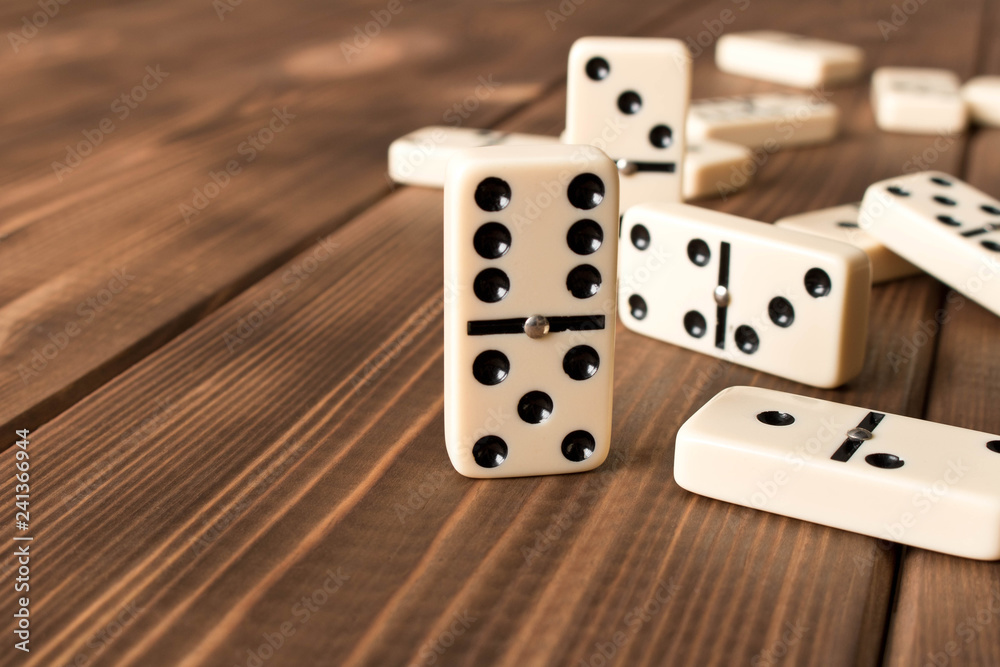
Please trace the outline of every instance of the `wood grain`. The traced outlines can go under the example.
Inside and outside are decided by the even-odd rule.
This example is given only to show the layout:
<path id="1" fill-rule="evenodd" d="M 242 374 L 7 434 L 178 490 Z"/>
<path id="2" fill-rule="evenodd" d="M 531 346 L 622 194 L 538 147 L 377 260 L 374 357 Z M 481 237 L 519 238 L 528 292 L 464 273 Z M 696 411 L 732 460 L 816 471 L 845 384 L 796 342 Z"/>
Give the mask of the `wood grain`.
<path id="1" fill-rule="evenodd" d="M 969 306 L 943 334 L 899 364 L 890 354 L 945 302 L 945 288 L 926 276 L 876 287 L 867 363 L 862 377 L 835 392 L 810 389 L 637 336 L 618 326 L 613 452 L 605 466 L 591 474 L 495 481 L 465 480 L 450 468 L 442 442 L 441 193 L 401 188 L 337 226 L 330 204 L 384 188 L 370 130 L 359 130 L 362 109 L 377 118 L 386 137 L 429 123 L 455 90 L 443 84 L 407 94 L 397 71 L 372 73 L 372 89 L 280 77 L 274 88 L 312 108 L 299 139 L 275 146 L 272 165 L 211 206 L 226 218 L 184 233 L 162 226 L 121 236 L 127 204 L 104 203 L 98 169 L 92 177 L 93 206 L 120 206 L 108 227 L 107 261 L 142 256 L 161 285 L 185 284 L 176 267 L 205 268 L 246 281 L 239 295 L 204 277 L 202 301 L 156 292 L 122 303 L 121 330 L 171 322 L 157 349 L 119 346 L 107 382 L 33 433 L 34 474 L 45 483 L 35 505 L 38 591 L 33 600 L 37 647 L 28 658 L 0 653 L 0 664 L 176 665 L 319 664 L 735 664 L 872 665 L 880 663 L 890 631 L 889 657 L 907 665 L 909 632 L 935 630 L 928 598 L 949 582 L 982 583 L 979 570 L 955 578 L 956 560 L 906 552 L 896 616 L 891 613 L 901 549 L 867 538 L 684 493 L 672 480 L 673 440 L 680 424 L 718 390 L 734 384 L 761 385 L 919 417 L 926 408 L 941 421 L 996 417 L 955 379 L 942 385 L 943 359 L 971 367 L 996 331 Z M 613 3 L 590 0 L 552 32 L 540 7 L 500 2 L 472 10 L 441 2 L 453 16 L 434 29 L 455 59 L 400 66 L 465 90 L 462 76 L 484 69 L 542 84 L 475 117 L 486 123 L 528 102 L 503 128 L 556 134 L 562 124 L 565 92 L 556 83 L 570 41 L 590 31 L 696 37 L 736 2 L 650 6 L 625 18 Z M 843 114 L 843 135 L 831 145 L 767 155 L 753 189 L 710 206 L 764 220 L 859 199 L 868 183 L 899 173 L 929 138 L 882 134 L 874 128 L 864 83 L 830 92 Z M 893 4 L 760 2 L 741 12 L 727 29 L 778 28 L 853 41 L 865 46 L 870 64 L 937 64 L 970 75 L 979 61 L 981 2 L 929 3 L 886 42 L 876 28 Z M 166 202 L 169 179 L 206 170 L 205 156 L 226 156 L 253 119 L 236 131 L 226 123 L 242 102 L 188 127 L 201 148 L 153 144 L 167 174 L 136 164 L 137 201 Z M 268 5 L 230 38 L 263 73 L 280 49 L 265 26 L 285 14 Z M 772 86 L 721 74 L 704 54 L 695 59 L 695 96 L 769 90 Z M 19 293 L 1 309 L 65 309 L 84 269 L 75 268 L 40 296 Z M 293 24 L 307 36 L 347 32 L 340 9 L 321 21 L 316 5 L 306 5 Z M 299 225 L 283 247 L 306 246 L 282 266 L 267 242 L 285 225 Z M 208 67 L 203 85 L 223 80 L 237 58 L 216 45 L 219 62 Z M 197 317 L 148 315 L 157 298 L 176 310 L 211 301 Z M 934 168 L 959 173 L 963 165 L 964 141 L 939 156 Z M 66 246 L 42 251 L 39 231 L 29 246 L 83 268 L 87 260 Z M 996 388 L 996 364 L 981 363 L 980 397 Z M 498 48 L 516 27 L 524 34 L 524 50 Z M 18 228 L 14 236 L 59 226 L 40 218 Z M 157 18 L 183 24 L 194 4 Z M 102 227 L 92 220 L 73 223 L 98 238 Z M 355 150 L 367 156 L 341 167 L 342 155 Z M 907 594 L 907 569 L 921 584 Z M 346 105 L 343 127 L 330 116 Z M 413 16 L 413 33 L 429 19 Z"/>
<path id="2" fill-rule="evenodd" d="M 5 185 L 0 211 L 0 429 L 39 425 L 190 326 L 386 193 L 385 155 L 390 140 L 426 124 L 491 125 L 564 77 L 566 51 L 575 37 L 603 28 L 627 31 L 671 10 L 671 3 L 650 7 L 644 15 L 623 14 L 604 2 L 578 11 L 571 26 L 552 32 L 542 10 L 523 4 L 472 5 L 447 1 L 404 5 L 359 54 L 342 52 L 369 21 L 389 10 L 366 1 L 240 4 L 220 21 L 211 2 L 192 0 L 154 9 L 138 5 L 88 11 L 67 7 L 16 53 L 0 51 L 0 87 L 19 91 L 18 104 L 2 112 L 9 130 L 0 139 L 0 182 Z M 529 25 L 546 38 L 497 59 L 521 25 Z M 96 144 L 73 170 L 54 169 L 79 143 Z M 77 51 L 86 54 L 75 70 L 70 64 Z M 159 81 L 146 68 L 162 68 Z"/>

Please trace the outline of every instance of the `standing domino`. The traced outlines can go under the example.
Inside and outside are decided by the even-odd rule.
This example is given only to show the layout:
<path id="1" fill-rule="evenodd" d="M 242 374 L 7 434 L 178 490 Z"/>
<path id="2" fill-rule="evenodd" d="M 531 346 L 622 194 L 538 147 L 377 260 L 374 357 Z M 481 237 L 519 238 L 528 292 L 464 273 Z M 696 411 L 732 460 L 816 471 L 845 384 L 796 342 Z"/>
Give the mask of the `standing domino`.
<path id="1" fill-rule="evenodd" d="M 970 119 L 980 125 L 991 127 L 1000 127 L 1000 76 L 979 76 L 971 79 L 964 84 L 961 90 L 962 96 L 966 103 Z"/>
<path id="2" fill-rule="evenodd" d="M 864 65 L 864 51 L 856 46 L 775 31 L 754 31 L 742 33 L 731 33 L 724 35 L 718 40 L 716 50 L 716 63 L 719 69 L 728 73 L 761 79 L 787 85 L 808 88 L 853 81 L 861 75 Z"/>
<path id="3" fill-rule="evenodd" d="M 922 273 L 920 269 L 900 257 L 891 251 L 875 238 L 861 229 L 858 221 L 860 202 L 790 216 L 777 221 L 775 225 L 848 243 L 861 249 L 868 255 L 872 269 L 872 283 L 876 284 Z"/>
<path id="4" fill-rule="evenodd" d="M 875 183 L 869 187 L 863 200 L 859 220 L 860 226 L 896 253 L 996 314 L 1000 315 L 1000 202 L 952 176 L 939 172 L 921 172 Z"/>
<path id="5" fill-rule="evenodd" d="M 621 212 L 635 204 L 650 201 L 682 201 L 682 172 L 686 141 L 685 124 L 690 93 L 691 59 L 685 45 L 679 40 L 657 38 L 587 37 L 575 41 L 569 56 L 567 88 L 567 113 L 565 141 L 572 144 L 589 144 L 599 147 L 616 160 L 621 174 Z"/>
<path id="6" fill-rule="evenodd" d="M 388 158 L 390 179 L 398 183 L 439 188 L 443 187 L 448 163 L 458 152 L 464 149 L 497 145 L 546 145 L 559 143 L 558 138 L 539 135 L 508 133 L 493 130 L 435 126 L 431 126 L 413 132 L 395 141 L 390 145 Z"/>
<path id="7" fill-rule="evenodd" d="M 838 387 L 862 371 L 867 331 L 870 284 L 869 261 L 863 252 L 847 244 L 684 204 L 658 204 L 633 207 L 625 215 L 622 232 L 620 287 L 620 316 L 625 326 L 641 334 L 793 380 L 820 387 Z"/>
<path id="8" fill-rule="evenodd" d="M 874 537 L 959 556 L 989 561 L 1000 558 L 1000 436 L 760 388 L 730 387 L 714 397 L 680 428 L 676 442 L 674 473 L 677 484 L 690 491 L 716 499 Z"/>
<path id="9" fill-rule="evenodd" d="M 614 354 L 618 213 L 618 175 L 614 162 L 593 146 L 558 146 L 544 147 L 490 147 L 462 152 L 451 161 L 445 187 L 445 286 L 454 292 L 445 309 L 445 435 L 450 459 L 458 472 L 470 477 L 509 477 L 577 472 L 597 468 L 606 458 L 610 445 Z"/>
<path id="10" fill-rule="evenodd" d="M 871 97 L 877 124 L 880 129 L 893 132 L 925 134 L 941 133 L 952 134 L 963 132 L 967 124 L 967 115 L 965 103 L 960 94 L 960 82 L 956 74 L 945 69 L 884 67 L 875 70 L 872 78 Z"/>
<path id="11" fill-rule="evenodd" d="M 712 140 L 704 140 L 698 143 L 689 143 L 684 160 L 683 181 L 683 193 L 685 201 L 714 195 L 718 196 L 731 194 L 741 189 L 751 182 L 756 172 L 751 151 L 744 146 L 728 142 Z"/>
<path id="12" fill-rule="evenodd" d="M 783 147 L 821 143 L 831 140 L 837 133 L 839 113 L 835 105 L 811 95 L 775 93 L 763 93 L 736 97 L 700 99 L 691 102 L 688 120 L 688 140 L 693 143 L 709 139 L 728 141 L 752 148 L 766 147 L 771 152 Z"/>

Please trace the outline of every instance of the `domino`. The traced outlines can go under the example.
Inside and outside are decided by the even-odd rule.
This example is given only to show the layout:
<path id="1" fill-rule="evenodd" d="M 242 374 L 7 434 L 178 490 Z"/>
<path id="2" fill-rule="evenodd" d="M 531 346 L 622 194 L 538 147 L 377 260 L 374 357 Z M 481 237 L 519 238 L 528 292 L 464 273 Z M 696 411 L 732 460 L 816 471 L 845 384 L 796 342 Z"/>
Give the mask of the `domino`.
<path id="1" fill-rule="evenodd" d="M 719 38 L 716 48 L 716 63 L 719 69 L 729 73 L 797 87 L 808 88 L 851 82 L 860 77 L 864 68 L 864 51 L 856 46 L 776 31 L 754 31 L 750 32 L 726 34 Z"/>
<path id="2" fill-rule="evenodd" d="M 742 189 L 752 181 L 756 173 L 753 163 L 752 151 L 744 146 L 724 141 L 704 140 L 703 142 L 689 144 L 684 159 L 683 182 L 683 195 L 685 200 L 689 200 L 732 193 Z"/>
<path id="3" fill-rule="evenodd" d="M 965 130 L 967 123 L 966 107 L 959 90 L 960 81 L 955 73 L 944 69 L 883 67 L 875 70 L 872 79 L 871 94 L 876 122 L 880 129 L 891 132 L 926 134 L 955 134 Z"/>
<path id="4" fill-rule="evenodd" d="M 711 399 L 679 429 L 676 440 L 674 475 L 677 484 L 688 491 L 719 500 L 869 536 L 962 557 L 984 560 L 1000 560 L 1000 436 L 756 387 L 730 387 Z"/>
<path id="5" fill-rule="evenodd" d="M 772 151 L 782 147 L 816 144 L 830 141 L 837 135 L 839 112 L 836 105 L 812 95 L 773 93 L 763 93 L 736 97 L 695 100 L 691 102 L 688 120 L 688 141 L 692 143 L 713 139 L 736 143 L 752 148 L 765 147 Z"/>
<path id="6" fill-rule="evenodd" d="M 508 133 L 493 130 L 462 128 L 442 126 L 431 126 L 416 131 L 396 140 L 390 145 L 388 160 L 390 178 L 397 183 L 438 188 L 443 188 L 448 161 L 462 149 L 497 145 L 550 145 L 559 143 L 558 138 L 539 135 Z"/>
<path id="7" fill-rule="evenodd" d="M 979 76 L 971 79 L 962 86 L 961 93 L 966 105 L 970 119 L 980 125 L 988 127 L 1000 127 L 1000 76 Z"/>
<path id="8" fill-rule="evenodd" d="M 691 59 L 686 46 L 679 40 L 655 38 L 587 37 L 575 41 L 569 54 L 567 88 L 567 108 L 565 141 L 571 144 L 589 144 L 601 148 L 615 160 L 620 171 L 622 212 L 634 204 L 650 201 L 681 201 L 686 137 L 685 127 L 691 80 Z"/>
<path id="9" fill-rule="evenodd" d="M 460 474 L 479 478 L 558 474 L 591 470 L 604 462 L 610 447 L 615 331 L 619 181 L 616 165 L 599 150 L 589 146 L 557 145 L 483 148 L 460 152 L 450 163 L 445 186 L 445 434 L 449 459 Z"/>
<path id="10" fill-rule="evenodd" d="M 638 333 L 754 369 L 819 387 L 837 387 L 858 375 L 863 368 L 871 282 L 868 257 L 856 247 L 827 239 L 684 204 L 649 204 L 630 208 L 623 221 L 620 257 L 619 316 L 626 327 Z"/>
<path id="11" fill-rule="evenodd" d="M 861 227 L 896 253 L 992 312 L 1000 315 L 1000 202 L 956 178 L 944 173 L 927 171 L 886 180 L 871 185 L 865 193 L 859 217 Z"/>
<path id="12" fill-rule="evenodd" d="M 858 221 L 860 202 L 858 202 L 786 217 L 774 223 L 779 226 L 851 244 L 865 252 L 871 263 L 873 285 L 923 273 L 920 269 L 898 256 L 869 234 L 862 230 Z"/>

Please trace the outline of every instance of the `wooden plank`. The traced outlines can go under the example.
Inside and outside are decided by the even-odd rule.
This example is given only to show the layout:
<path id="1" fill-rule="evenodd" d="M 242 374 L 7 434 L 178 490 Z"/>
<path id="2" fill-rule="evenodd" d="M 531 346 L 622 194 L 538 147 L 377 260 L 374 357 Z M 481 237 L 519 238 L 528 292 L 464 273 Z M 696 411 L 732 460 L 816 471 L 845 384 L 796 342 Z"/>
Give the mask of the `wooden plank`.
<path id="1" fill-rule="evenodd" d="M 625 31 L 671 9 L 669 3 L 635 16 L 598 3 L 574 12 L 571 25 L 552 32 L 543 12 L 523 4 L 471 7 L 462 2 L 404 5 L 349 64 L 341 48 L 385 10 L 365 2 L 240 5 L 220 21 L 210 3 L 192 0 L 154 9 L 142 4 L 58 16 L 17 54 L 1 54 L 0 87 L 18 91 L 16 102 L 1 112 L 10 129 L 0 139 L 0 181 L 6 185 L 0 211 L 0 430 L 41 424 L 159 346 L 336 227 L 386 191 L 385 162 L 389 141 L 425 124 L 488 125 L 521 106 L 564 76 L 566 50 L 576 36 L 602 28 Z M 511 52 L 508 37 L 529 24 L 545 38 Z M 87 152 L 88 141 L 97 144 L 69 173 L 52 163 L 74 164 L 69 148 Z M 85 60 L 71 64 L 72 44 L 95 43 Z M 132 95 L 136 85 L 150 86 L 137 92 L 133 110 L 118 96 Z"/>
<path id="2" fill-rule="evenodd" d="M 587 475 L 485 482 L 465 479 L 452 472 L 443 448 L 439 193 L 404 188 L 329 236 L 328 248 L 312 247 L 34 434 L 36 473 L 49 490 L 37 499 L 38 578 L 48 583 L 33 602 L 39 648 L 25 664 L 63 664 L 80 655 L 110 664 L 246 664 L 252 655 L 268 654 L 267 664 L 396 664 L 413 662 L 601 664 L 602 652 L 621 664 L 730 664 L 743 662 L 833 665 L 875 664 L 881 654 L 897 555 L 870 539 L 692 496 L 672 484 L 672 441 L 680 423 L 715 392 L 731 384 L 756 384 L 916 415 L 924 402 L 932 350 L 925 345 L 896 373 L 888 356 L 900 331 L 912 331 L 938 308 L 943 290 L 927 277 L 877 288 L 868 364 L 861 379 L 838 391 L 811 390 L 633 335 L 618 327 L 614 455 L 601 470 Z M 862 84 L 833 94 L 845 113 L 845 137 L 831 146 L 769 155 L 756 188 L 721 205 L 722 209 L 765 219 L 858 199 L 866 184 L 897 172 L 925 140 L 875 132 Z M 843 8 L 792 3 L 740 17 L 739 29 L 819 27 L 825 36 L 858 35 L 876 64 L 930 57 L 957 69 L 972 67 L 974 43 L 930 37 L 965 34 L 977 22 L 979 4 L 925 6 L 908 34 L 885 44 L 871 29 L 890 7 Z M 675 14 L 669 28 L 651 24 L 650 34 L 695 35 L 730 2 Z M 767 88 L 715 72 L 706 56 L 697 60 L 696 94 Z M 563 99 L 557 92 L 507 127 L 538 132 L 559 126 Z M 962 150 L 958 146 L 938 161 L 943 169 L 957 168 Z M 93 650 L 87 642 L 112 627 L 117 636 Z"/>
<path id="3" fill-rule="evenodd" d="M 908 549 L 904 553 L 885 662 L 891 665 L 931 664 L 940 666 L 1000 664 L 1000 564 L 957 558 L 917 549 Z M 943 307 L 940 318 L 929 320 L 919 329 L 908 329 L 898 340 L 909 341 L 908 349 L 916 345 L 938 346 L 925 417 L 934 421 L 1000 434 L 1000 412 L 995 401 L 1000 387 L 1000 318 L 955 292 Z M 995 183 L 999 168 L 1000 130 L 976 129 L 972 137 L 963 176 L 969 183 L 994 196 L 1000 195 Z M 993 39 L 1000 17 L 996 7 L 991 4 L 982 25 L 980 74 L 1000 74 L 1000 45 Z M 985 266 L 981 278 L 1000 281 L 997 269 Z"/>

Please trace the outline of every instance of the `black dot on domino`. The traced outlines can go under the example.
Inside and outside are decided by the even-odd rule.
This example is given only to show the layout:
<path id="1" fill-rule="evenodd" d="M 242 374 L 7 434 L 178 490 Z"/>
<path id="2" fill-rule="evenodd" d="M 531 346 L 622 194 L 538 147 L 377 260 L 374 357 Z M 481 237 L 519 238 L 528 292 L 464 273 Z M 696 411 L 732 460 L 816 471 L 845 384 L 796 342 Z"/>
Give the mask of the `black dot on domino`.
<path id="1" fill-rule="evenodd" d="M 630 238 L 633 245 L 640 250 L 644 250 L 648 248 L 650 244 L 650 236 L 649 231 L 643 224 L 637 224 L 632 227 L 630 234 Z"/>
<path id="2" fill-rule="evenodd" d="M 581 255 L 591 254 L 597 251 L 601 246 L 603 242 L 603 229 L 596 221 L 588 219 L 584 219 L 578 221 L 571 226 L 567 234 L 567 244 L 574 253 Z"/>
<path id="3" fill-rule="evenodd" d="M 757 419 L 762 423 L 773 426 L 787 426 L 794 423 L 795 419 L 791 414 L 778 411 L 766 411 L 758 414 Z"/>
<path id="4" fill-rule="evenodd" d="M 910 192 L 898 186 L 889 186 L 887 189 L 891 194 L 902 197 L 906 197 L 910 196 Z"/>
<path id="5" fill-rule="evenodd" d="M 695 239 L 688 243 L 687 252 L 688 256 L 691 262 L 698 266 L 703 267 L 707 265 L 711 258 L 711 252 L 707 243 L 701 239 Z"/>
<path id="6" fill-rule="evenodd" d="M 942 205 L 947 206 L 954 206 L 958 203 L 956 201 L 947 197 L 937 195 L 933 197 L 934 201 Z"/>
<path id="7" fill-rule="evenodd" d="M 642 100 L 639 94 L 634 91 L 625 91 L 619 96 L 617 104 L 621 112 L 630 115 L 638 113 L 642 107 Z"/>
<path id="8" fill-rule="evenodd" d="M 473 241 L 476 252 L 485 259 L 496 259 L 506 254 L 510 247 L 511 241 L 511 235 L 506 226 L 496 222 L 490 222 L 481 226 L 475 233 Z"/>
<path id="9" fill-rule="evenodd" d="M 935 218 L 940 222 L 949 226 L 961 226 L 962 223 L 954 218 L 953 216 L 947 215 L 940 215 Z"/>
<path id="10" fill-rule="evenodd" d="M 652 128 L 649 135 L 650 142 L 654 147 L 664 149 L 669 148 L 673 142 L 673 133 L 671 127 L 664 125 L 657 125 Z"/>
<path id="11" fill-rule="evenodd" d="M 570 432 L 563 440 L 561 447 L 564 457 L 573 462 L 580 462 L 590 457 L 594 452 L 596 448 L 596 442 L 592 435 L 586 431 L 582 430 Z"/>
<path id="12" fill-rule="evenodd" d="M 503 299 L 509 291 L 510 287 L 509 279 L 505 272 L 496 268 L 489 268 L 480 272 L 476 277 L 474 281 L 474 292 L 481 301 L 488 303 L 494 303 Z"/>
<path id="13" fill-rule="evenodd" d="M 1000 453 L 1000 440 L 995 440 L 993 441 L 987 442 L 987 448 L 991 451 L 995 453 Z"/>
<path id="14" fill-rule="evenodd" d="M 860 225 L 856 222 L 840 221 L 835 224 L 839 227 L 845 228 L 856 229 L 860 228 Z"/>
<path id="15" fill-rule="evenodd" d="M 994 252 L 1000 252 L 1000 243 L 990 240 L 986 240 L 981 242 L 984 247 Z"/>
<path id="16" fill-rule="evenodd" d="M 865 461 L 872 466 L 884 469 L 898 469 L 904 465 L 904 461 L 895 455 L 884 453 L 876 453 L 865 456 Z"/>
<path id="17" fill-rule="evenodd" d="M 645 318 L 648 311 L 646 301 L 640 296 L 636 294 L 630 296 L 628 302 L 631 315 L 637 320 L 641 320 Z"/>
<path id="18" fill-rule="evenodd" d="M 817 298 L 825 297 L 830 294 L 832 287 L 832 282 L 830 277 L 824 270 L 817 268 L 811 268 L 805 275 L 804 283 L 807 291 L 812 297 Z"/>
<path id="19" fill-rule="evenodd" d="M 503 463 L 507 457 L 508 449 L 504 440 L 497 436 L 489 435 L 481 438 L 473 445 L 473 458 L 480 467 L 487 468 L 493 468 L 497 467 Z"/>
<path id="20" fill-rule="evenodd" d="M 684 315 L 683 323 L 688 334 L 695 338 L 700 338 L 704 336 L 707 331 L 707 322 L 705 317 L 697 311 L 690 311 Z"/>
<path id="21" fill-rule="evenodd" d="M 568 351 L 564 357 L 563 364 L 563 368 L 567 375 L 574 380 L 581 381 L 591 378 L 597 373 L 600 362 L 600 357 L 595 349 L 586 345 L 580 345 L 574 347 Z"/>
<path id="22" fill-rule="evenodd" d="M 597 268 L 591 265 L 586 264 L 578 266 L 571 270 L 567 277 L 566 284 L 567 289 L 572 293 L 575 298 L 582 299 L 589 298 L 597 294 L 600 288 L 602 279 L 601 275 Z"/>
<path id="23" fill-rule="evenodd" d="M 538 424 L 544 422 L 551 416 L 553 409 L 553 403 L 551 397 L 545 393 L 540 391 L 532 391 L 525 394 L 519 401 L 517 410 L 521 419 L 527 423 L 534 424 Z"/>
<path id="24" fill-rule="evenodd" d="M 508 376 L 510 369 L 510 363 L 508 358 L 501 352 L 497 350 L 488 350 L 479 354 L 473 362 L 473 375 L 481 384 L 489 386 L 496 385 L 504 381 Z"/>
<path id="25" fill-rule="evenodd" d="M 1000 216 L 1000 208 L 992 205 L 987 204 L 980 206 L 981 210 L 991 215 Z"/>
<path id="26" fill-rule="evenodd" d="M 794 309 L 791 303 L 786 299 L 782 297 L 775 297 L 770 302 L 768 308 L 769 317 L 773 323 L 780 327 L 785 328 L 789 327 L 794 321 Z"/>
<path id="27" fill-rule="evenodd" d="M 951 187 L 953 183 L 943 178 L 937 177 L 931 177 L 930 180 L 936 184 L 947 187 Z"/>
<path id="28" fill-rule="evenodd" d="M 585 173 L 577 176 L 570 182 L 567 192 L 568 199 L 574 207 L 583 210 L 590 210 L 600 205 L 603 201 L 605 193 L 605 187 L 603 182 L 597 175 L 590 173 Z"/>
<path id="29" fill-rule="evenodd" d="M 735 332 L 735 341 L 739 349 L 746 354 L 754 354 L 759 348 L 760 341 L 757 333 L 752 327 L 745 325 L 740 325 Z"/>
<path id="30" fill-rule="evenodd" d="M 594 81 L 599 81 L 605 79 L 610 73 L 610 66 L 607 60 L 598 56 L 590 59 L 587 63 L 585 68 L 587 76 Z"/>
<path id="31" fill-rule="evenodd" d="M 489 212 L 497 212 L 502 210 L 509 205 L 511 198 L 511 188 L 507 182 L 499 178 L 494 177 L 490 177 L 483 180 L 477 187 L 475 193 L 475 200 L 480 209 Z"/>

